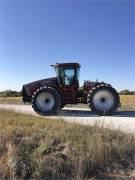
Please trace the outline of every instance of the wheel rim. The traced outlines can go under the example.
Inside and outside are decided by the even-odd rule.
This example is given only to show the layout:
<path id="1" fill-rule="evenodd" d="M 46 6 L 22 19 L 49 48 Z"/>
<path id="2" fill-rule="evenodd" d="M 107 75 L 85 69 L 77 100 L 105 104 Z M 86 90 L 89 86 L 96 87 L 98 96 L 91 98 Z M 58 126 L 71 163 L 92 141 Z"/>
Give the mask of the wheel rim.
<path id="1" fill-rule="evenodd" d="M 54 99 L 53 95 L 47 92 L 42 92 L 44 93 L 39 94 L 36 100 L 36 103 L 39 109 L 43 111 L 48 111 L 52 110 L 52 109 L 54 105 Z"/>
<path id="2" fill-rule="evenodd" d="M 114 104 L 114 98 L 111 92 L 106 90 L 101 90 L 96 93 L 95 94 L 93 98 L 93 102 L 96 109 L 97 108 L 99 110 L 108 110 L 112 108 Z"/>

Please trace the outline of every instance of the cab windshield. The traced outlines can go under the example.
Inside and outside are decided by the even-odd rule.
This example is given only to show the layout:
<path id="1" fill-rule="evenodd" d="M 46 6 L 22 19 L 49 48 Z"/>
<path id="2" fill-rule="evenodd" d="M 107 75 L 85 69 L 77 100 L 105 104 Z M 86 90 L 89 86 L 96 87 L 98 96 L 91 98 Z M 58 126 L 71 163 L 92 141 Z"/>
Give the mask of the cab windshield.
<path id="1" fill-rule="evenodd" d="M 56 68 L 56 73 L 60 83 L 67 86 L 70 86 L 74 84 L 74 82 L 78 81 L 79 83 L 79 68 L 69 67 L 65 67 L 67 68 Z"/>

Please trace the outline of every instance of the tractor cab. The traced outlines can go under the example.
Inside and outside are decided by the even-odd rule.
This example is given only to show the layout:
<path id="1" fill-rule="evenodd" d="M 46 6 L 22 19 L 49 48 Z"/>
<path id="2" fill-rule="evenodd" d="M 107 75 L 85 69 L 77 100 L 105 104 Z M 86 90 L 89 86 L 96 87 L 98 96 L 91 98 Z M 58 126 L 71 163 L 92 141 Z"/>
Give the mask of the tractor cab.
<path id="1" fill-rule="evenodd" d="M 52 65 L 55 69 L 57 77 L 57 78 L 59 85 L 66 86 L 75 86 L 79 87 L 79 76 L 80 64 L 76 63 L 63 63 L 61 64 L 57 63 L 56 65 Z"/>
<path id="2" fill-rule="evenodd" d="M 79 76 L 80 64 L 78 63 L 63 63 L 61 64 L 57 63 L 56 65 L 52 65 L 55 69 L 57 77 L 57 81 L 59 85 L 60 90 L 61 89 L 64 99 L 64 103 L 67 104 L 76 104 L 77 102 L 77 90 L 79 86 Z"/>

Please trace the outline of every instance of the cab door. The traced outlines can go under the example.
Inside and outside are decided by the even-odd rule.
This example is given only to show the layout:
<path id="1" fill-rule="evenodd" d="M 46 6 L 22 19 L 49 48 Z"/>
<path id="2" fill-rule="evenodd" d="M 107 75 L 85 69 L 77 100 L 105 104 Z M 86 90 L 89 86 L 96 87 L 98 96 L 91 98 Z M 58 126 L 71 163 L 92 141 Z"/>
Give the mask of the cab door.
<path id="1" fill-rule="evenodd" d="M 62 90 L 63 88 L 64 103 L 67 104 L 76 104 L 77 102 L 77 94 L 78 82 L 76 78 L 76 68 L 71 67 L 68 67 L 64 68 L 61 72 L 61 78 L 63 87 Z"/>

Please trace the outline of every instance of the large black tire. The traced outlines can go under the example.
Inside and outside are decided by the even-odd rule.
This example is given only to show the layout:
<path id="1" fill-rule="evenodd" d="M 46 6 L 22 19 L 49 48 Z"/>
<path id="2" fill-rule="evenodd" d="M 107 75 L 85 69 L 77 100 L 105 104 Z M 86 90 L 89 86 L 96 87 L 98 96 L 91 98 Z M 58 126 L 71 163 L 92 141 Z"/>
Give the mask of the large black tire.
<path id="1" fill-rule="evenodd" d="M 94 86 L 90 91 L 88 95 L 87 101 L 92 112 L 93 112 L 98 115 L 103 116 L 112 115 L 112 113 L 116 111 L 119 106 L 120 102 L 120 100 L 119 96 L 117 92 L 111 85 L 102 83 L 101 84 Z"/>
<path id="2" fill-rule="evenodd" d="M 54 88 L 49 86 L 44 86 L 46 87 L 41 87 L 36 90 L 32 96 L 32 106 L 35 112 L 43 116 L 45 116 L 54 115 L 58 113 L 61 108 L 61 96 L 59 92 Z"/>

